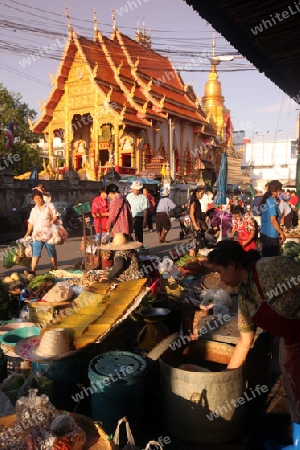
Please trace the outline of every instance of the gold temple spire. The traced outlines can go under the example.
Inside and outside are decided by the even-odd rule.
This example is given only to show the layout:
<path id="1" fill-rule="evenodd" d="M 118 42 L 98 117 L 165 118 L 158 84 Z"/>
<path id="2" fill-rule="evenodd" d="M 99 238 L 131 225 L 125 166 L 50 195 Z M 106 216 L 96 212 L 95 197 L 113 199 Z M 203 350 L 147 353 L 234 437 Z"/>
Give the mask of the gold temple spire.
<path id="1" fill-rule="evenodd" d="M 96 9 L 94 9 L 94 42 L 98 41 L 97 40 L 98 32 L 98 27 L 97 14 Z"/>

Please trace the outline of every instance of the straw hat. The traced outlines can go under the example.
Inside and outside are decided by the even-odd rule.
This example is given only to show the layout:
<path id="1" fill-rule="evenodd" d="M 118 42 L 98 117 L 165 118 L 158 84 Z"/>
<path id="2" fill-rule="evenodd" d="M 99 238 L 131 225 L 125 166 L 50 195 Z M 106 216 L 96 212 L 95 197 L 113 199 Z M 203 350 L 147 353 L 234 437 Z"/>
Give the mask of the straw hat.
<path id="1" fill-rule="evenodd" d="M 101 250 L 115 251 L 120 250 L 128 250 L 133 249 L 131 250 L 137 249 L 143 246 L 144 245 L 140 242 L 136 241 L 128 241 L 126 237 L 123 233 L 116 233 L 113 239 L 112 243 L 111 243 L 104 245 L 102 245 L 98 248 Z"/>
<path id="2" fill-rule="evenodd" d="M 138 180 L 135 181 L 131 184 L 130 189 L 135 190 L 139 190 L 143 188 L 143 184 Z"/>
<path id="3" fill-rule="evenodd" d="M 42 336 L 35 336 L 23 339 L 18 342 L 15 347 L 15 353 L 26 360 L 34 361 L 55 360 L 59 360 L 67 357 L 77 352 L 79 350 L 73 350 L 71 344 L 71 338 L 68 332 L 63 328 L 53 328 L 55 329 L 46 330 Z"/>

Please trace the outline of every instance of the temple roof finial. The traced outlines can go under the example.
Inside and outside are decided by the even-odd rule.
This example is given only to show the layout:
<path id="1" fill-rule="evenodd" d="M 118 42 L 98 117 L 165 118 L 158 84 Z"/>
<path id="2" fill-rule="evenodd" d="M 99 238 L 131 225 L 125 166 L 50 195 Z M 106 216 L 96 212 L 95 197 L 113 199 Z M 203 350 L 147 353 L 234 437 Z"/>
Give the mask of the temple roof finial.
<path id="1" fill-rule="evenodd" d="M 98 31 L 98 27 L 97 14 L 96 9 L 94 9 L 94 42 L 98 41 L 97 40 Z"/>
<path id="2" fill-rule="evenodd" d="M 136 42 L 139 42 L 140 38 L 140 34 L 139 23 L 139 17 L 137 20 L 137 25 L 135 34 Z"/>
<path id="3" fill-rule="evenodd" d="M 68 8 L 66 5 L 66 4 L 64 5 L 65 9 L 65 16 L 68 20 L 68 28 L 70 33 L 73 34 L 73 28 L 72 28 L 69 15 Z"/>
<path id="4" fill-rule="evenodd" d="M 212 58 L 216 57 L 215 56 L 215 50 L 216 44 L 215 33 L 213 33 L 212 48 Z"/>

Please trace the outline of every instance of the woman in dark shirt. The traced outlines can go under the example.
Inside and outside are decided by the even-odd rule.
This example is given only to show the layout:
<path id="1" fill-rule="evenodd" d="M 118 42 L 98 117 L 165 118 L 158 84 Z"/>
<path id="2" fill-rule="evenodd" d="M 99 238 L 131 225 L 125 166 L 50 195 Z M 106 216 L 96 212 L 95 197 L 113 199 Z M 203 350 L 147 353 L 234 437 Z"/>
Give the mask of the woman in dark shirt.
<path id="1" fill-rule="evenodd" d="M 199 249 L 206 247 L 205 236 L 205 232 L 207 227 L 203 219 L 200 200 L 203 196 L 206 188 L 199 185 L 193 192 L 191 197 L 189 213 L 191 220 L 192 225 L 191 225 L 193 237 L 192 244 L 190 251 L 190 256 L 196 256 Z"/>

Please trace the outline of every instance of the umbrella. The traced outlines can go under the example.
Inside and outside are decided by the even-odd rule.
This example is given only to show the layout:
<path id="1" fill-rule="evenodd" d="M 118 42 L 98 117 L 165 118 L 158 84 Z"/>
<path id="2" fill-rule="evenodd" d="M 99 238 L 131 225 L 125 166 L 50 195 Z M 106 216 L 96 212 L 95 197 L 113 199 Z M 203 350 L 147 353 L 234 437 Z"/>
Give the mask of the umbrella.
<path id="1" fill-rule="evenodd" d="M 36 165 L 34 165 L 28 181 L 28 187 L 31 189 L 35 188 L 39 183 L 39 176 L 38 169 Z"/>
<path id="2" fill-rule="evenodd" d="M 132 183 L 135 181 L 141 181 L 142 185 L 143 184 L 159 185 L 160 181 L 150 178 L 144 177 L 126 176 L 119 180 L 120 183 Z"/>
<path id="3" fill-rule="evenodd" d="M 298 204 L 296 205 L 299 210 L 300 208 L 300 153 L 298 153 L 298 156 L 296 168 L 296 185 L 297 195 L 299 199 Z"/>
<path id="4" fill-rule="evenodd" d="M 227 157 L 226 153 L 223 153 L 222 156 L 221 161 L 220 168 L 217 181 L 217 194 L 216 198 L 214 202 L 218 205 L 226 204 L 226 200 L 227 180 Z"/>

